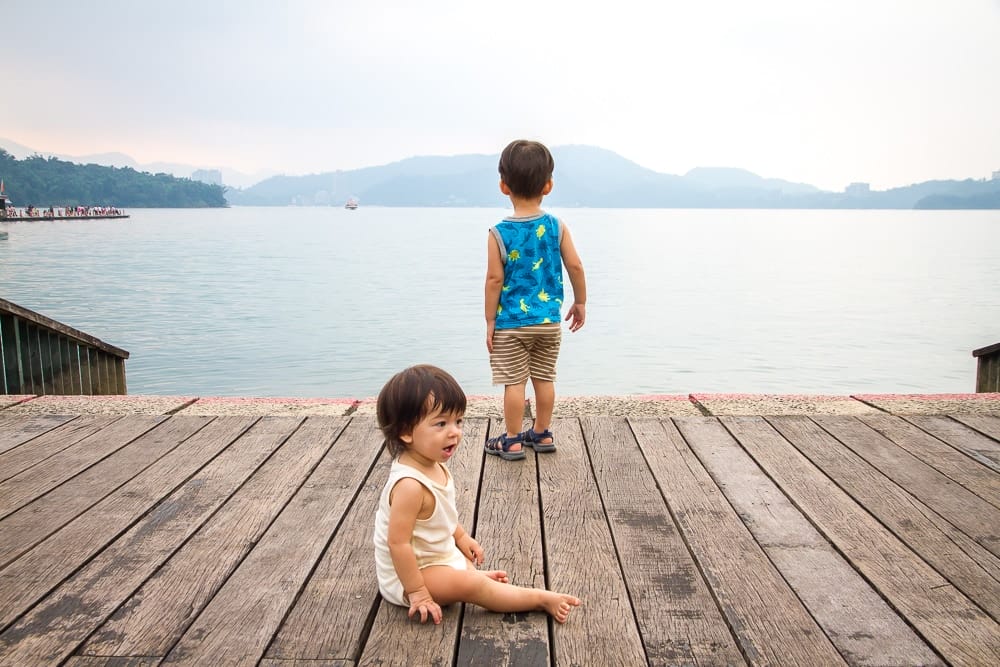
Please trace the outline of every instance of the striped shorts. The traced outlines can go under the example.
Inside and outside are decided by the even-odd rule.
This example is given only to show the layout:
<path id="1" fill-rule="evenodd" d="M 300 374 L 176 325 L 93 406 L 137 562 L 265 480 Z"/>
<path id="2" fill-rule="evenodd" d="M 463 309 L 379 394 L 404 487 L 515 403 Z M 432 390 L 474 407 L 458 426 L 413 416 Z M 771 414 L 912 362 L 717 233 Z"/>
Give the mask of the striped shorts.
<path id="1" fill-rule="evenodd" d="M 556 366 L 561 340 L 562 331 L 560 323 L 550 323 L 517 328 L 495 330 L 493 338 L 493 351 L 490 356 L 493 385 L 512 385 L 524 383 L 529 377 L 539 380 L 555 382 L 556 376 Z"/>

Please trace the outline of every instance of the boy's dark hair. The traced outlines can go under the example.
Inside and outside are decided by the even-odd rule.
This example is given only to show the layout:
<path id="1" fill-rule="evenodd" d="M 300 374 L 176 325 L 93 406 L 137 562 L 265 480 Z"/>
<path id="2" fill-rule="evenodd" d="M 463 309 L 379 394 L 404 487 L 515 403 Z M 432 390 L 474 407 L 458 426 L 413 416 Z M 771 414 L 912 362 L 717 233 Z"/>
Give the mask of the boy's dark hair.
<path id="1" fill-rule="evenodd" d="M 391 455 L 395 457 L 405 450 L 407 444 L 402 441 L 401 436 L 411 432 L 421 419 L 437 409 L 444 413 L 464 414 L 466 407 L 466 395 L 457 382 L 448 372 L 431 365 L 416 365 L 394 375 L 384 386 L 378 395 L 376 408 L 377 420 Z"/>
<path id="2" fill-rule="evenodd" d="M 549 150 L 540 142 L 525 140 L 516 140 L 507 145 L 501 154 L 499 162 L 499 172 L 502 180 L 516 197 L 533 198 L 541 195 L 543 189 L 551 178 L 554 170 L 554 160 Z"/>

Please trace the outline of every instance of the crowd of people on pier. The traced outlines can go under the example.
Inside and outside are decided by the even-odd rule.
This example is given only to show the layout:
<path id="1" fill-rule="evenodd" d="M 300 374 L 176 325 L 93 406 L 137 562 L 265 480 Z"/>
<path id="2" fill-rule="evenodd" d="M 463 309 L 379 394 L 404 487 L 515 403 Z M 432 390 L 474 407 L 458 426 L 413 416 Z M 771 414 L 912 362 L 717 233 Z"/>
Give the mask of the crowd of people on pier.
<path id="1" fill-rule="evenodd" d="M 124 211 L 116 207 L 92 206 L 84 206 L 50 207 L 42 209 L 29 204 L 26 208 L 20 209 L 13 207 L 8 207 L 0 210 L 4 213 L 6 218 L 36 218 L 40 219 L 51 218 L 77 218 L 121 216 L 125 215 Z"/>

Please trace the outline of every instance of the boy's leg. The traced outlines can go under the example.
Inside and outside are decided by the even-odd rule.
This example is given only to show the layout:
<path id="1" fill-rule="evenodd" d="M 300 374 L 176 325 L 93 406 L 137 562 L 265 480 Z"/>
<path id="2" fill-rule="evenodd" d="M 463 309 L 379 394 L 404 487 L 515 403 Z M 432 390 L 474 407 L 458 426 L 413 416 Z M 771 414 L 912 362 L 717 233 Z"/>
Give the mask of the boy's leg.
<path id="1" fill-rule="evenodd" d="M 504 398 L 504 412 L 505 426 L 508 438 L 520 435 L 524 417 L 525 391 L 526 381 L 519 384 L 509 385 L 505 385 Z M 521 449 L 521 445 L 518 444 L 510 448 L 516 452 Z"/>
<path id="2" fill-rule="evenodd" d="M 551 424 L 554 407 L 555 393 L 554 382 L 532 378 L 532 382 L 535 398 L 535 416 L 533 430 L 540 433 L 550 428 Z M 552 438 L 546 438 L 541 441 L 546 445 L 545 441 L 552 442 Z"/>
<path id="3" fill-rule="evenodd" d="M 501 613 L 538 610 L 547 612 L 560 622 L 565 622 L 572 606 L 580 605 L 580 600 L 572 596 L 560 594 L 541 589 L 525 588 L 499 582 L 474 570 L 458 570 L 448 566 L 431 566 L 422 570 L 425 585 L 433 598 L 439 605 L 445 606 L 458 602 L 472 603 L 492 611 Z"/>

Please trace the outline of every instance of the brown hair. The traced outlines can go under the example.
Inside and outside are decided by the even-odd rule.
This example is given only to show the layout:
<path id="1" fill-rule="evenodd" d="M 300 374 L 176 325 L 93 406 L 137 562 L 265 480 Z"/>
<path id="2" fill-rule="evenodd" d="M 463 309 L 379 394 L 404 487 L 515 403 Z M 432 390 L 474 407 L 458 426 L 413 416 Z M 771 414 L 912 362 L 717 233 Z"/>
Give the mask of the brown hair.
<path id="1" fill-rule="evenodd" d="M 448 372 L 431 365 L 416 365 L 394 375 L 383 387 L 378 396 L 376 406 L 377 420 L 390 453 L 394 457 L 405 451 L 406 445 L 400 437 L 410 433 L 421 419 L 436 410 L 446 413 L 464 414 L 466 407 L 466 395 L 457 382 Z"/>
<path id="2" fill-rule="evenodd" d="M 500 157 L 498 169 L 502 180 L 516 197 L 531 198 L 540 196 L 546 184 L 552 177 L 554 169 L 554 160 L 547 147 L 537 141 L 515 140 L 506 146 Z"/>

